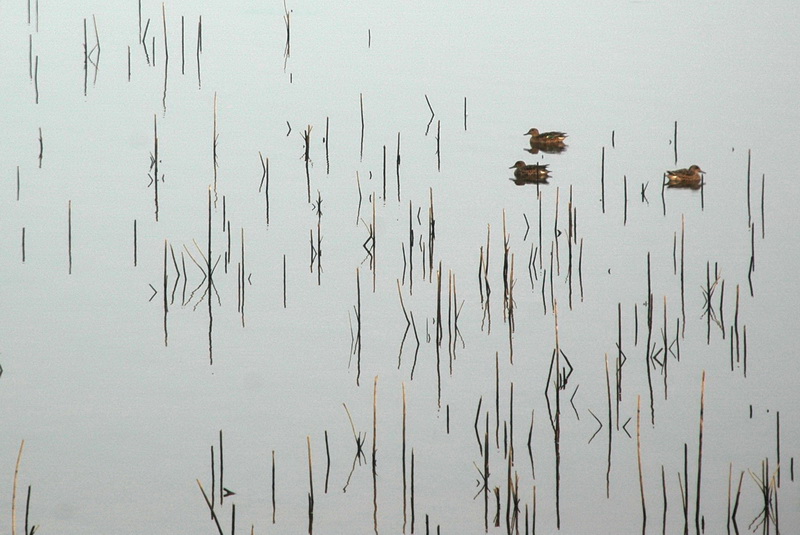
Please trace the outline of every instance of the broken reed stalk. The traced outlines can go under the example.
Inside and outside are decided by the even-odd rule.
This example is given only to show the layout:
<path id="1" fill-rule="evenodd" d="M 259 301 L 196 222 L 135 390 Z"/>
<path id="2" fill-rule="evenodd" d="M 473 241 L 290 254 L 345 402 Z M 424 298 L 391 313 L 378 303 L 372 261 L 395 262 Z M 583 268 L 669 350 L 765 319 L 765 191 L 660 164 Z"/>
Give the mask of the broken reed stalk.
<path id="1" fill-rule="evenodd" d="M 73 265 L 72 256 L 72 218 L 71 199 L 68 202 L 68 262 L 69 260 L 68 274 L 72 275 L 72 263 Z"/>
<path id="2" fill-rule="evenodd" d="M 605 161 L 605 147 L 602 147 L 601 156 L 601 203 L 602 213 L 605 214 L 604 186 Z"/>
<path id="3" fill-rule="evenodd" d="M 212 265 L 212 197 L 211 185 L 208 189 L 207 226 L 207 264 L 206 268 L 207 282 L 206 292 L 208 297 L 207 302 L 209 321 L 209 364 L 213 366 L 212 339 L 213 316 L 212 314 L 212 291 L 213 285 L 212 278 L 213 274 Z"/>
<path id="4" fill-rule="evenodd" d="M 436 361 L 437 383 L 437 404 L 439 409 L 441 406 L 441 385 L 440 352 L 443 335 L 441 324 L 441 320 L 442 316 L 441 311 L 441 260 L 437 270 L 437 295 L 436 318 Z"/>
<path id="5" fill-rule="evenodd" d="M 698 459 L 698 466 L 696 492 L 695 517 L 695 525 L 697 535 L 701 534 L 700 521 L 701 478 L 702 474 L 702 454 L 703 438 L 704 416 L 704 403 L 705 381 L 705 369 L 702 373 L 701 386 L 700 408 L 699 425 Z"/>
<path id="6" fill-rule="evenodd" d="M 165 9 L 165 4 L 166 3 L 162 2 L 162 20 L 164 43 L 165 65 L 166 68 L 166 63 L 168 63 L 169 56 L 168 55 L 167 29 Z M 95 22 L 95 31 L 97 30 Z M 99 49 L 99 42 L 98 44 L 98 51 Z"/>
<path id="7" fill-rule="evenodd" d="M 401 200 L 400 189 L 400 161 L 401 163 L 400 154 L 400 132 L 397 133 L 396 158 L 396 178 L 397 194 L 397 198 L 398 204 Z"/>
<path id="8" fill-rule="evenodd" d="M 156 222 L 158 222 L 159 212 L 158 187 L 159 177 L 158 167 L 159 161 L 159 148 L 157 128 L 157 115 L 154 113 L 154 149 L 152 159 L 151 167 L 153 170 L 152 178 L 154 187 L 154 195 L 155 217 Z"/>
<path id="9" fill-rule="evenodd" d="M 742 483 L 744 472 L 745 471 L 741 471 L 736 495 L 733 508 L 730 519 L 732 520 L 736 527 L 736 516 L 738 509 Z"/>
<path id="10" fill-rule="evenodd" d="M 376 222 L 376 200 L 374 195 L 372 201 L 372 214 L 371 237 L 371 257 L 370 255 L 372 274 L 372 283 L 373 294 L 376 290 L 376 274 L 377 270 L 376 247 L 377 227 Z"/>
<path id="11" fill-rule="evenodd" d="M 464 129 L 466 132 L 467 128 L 467 97 L 464 97 L 464 111 L 463 115 L 464 119 Z"/>
<path id="12" fill-rule="evenodd" d="M 26 231 L 25 227 L 22 227 L 21 247 L 22 249 L 22 262 L 25 263 L 26 259 L 25 241 L 25 237 Z"/>
<path id="13" fill-rule="evenodd" d="M 674 163 L 677 164 L 678 156 L 677 142 L 678 122 L 674 121 L 673 141 L 674 159 Z"/>
<path id="14" fill-rule="evenodd" d="M 662 535 L 665 535 L 666 531 L 666 521 L 668 505 L 666 487 L 666 483 L 664 466 L 662 463 L 661 468 L 662 491 L 663 501 L 662 528 Z"/>
<path id="15" fill-rule="evenodd" d="M 181 19 L 181 72 L 183 76 L 185 73 L 185 30 L 184 17 L 182 14 Z"/>
<path id="16" fill-rule="evenodd" d="M 25 513 L 24 527 L 26 535 L 33 535 L 38 527 L 36 526 L 29 530 L 29 513 L 30 507 L 31 489 L 31 485 L 28 485 L 27 492 L 26 500 Z"/>
<path id="17" fill-rule="evenodd" d="M 245 284 L 246 273 L 245 262 L 245 238 L 243 226 L 240 230 L 241 242 L 241 251 L 240 274 L 241 285 L 240 296 L 240 306 L 242 327 L 245 326 Z"/>
<path id="18" fill-rule="evenodd" d="M 449 366 L 449 373 L 452 377 L 453 371 L 453 362 L 454 358 L 453 345 L 452 320 L 453 288 L 453 275 L 451 270 L 448 270 L 448 319 L 447 323 L 448 327 L 448 344 Z M 449 435 L 449 406 L 448 404 L 447 423 L 448 433 Z"/>
<path id="19" fill-rule="evenodd" d="M 93 19 L 93 26 L 95 34 L 96 40 L 96 44 L 94 48 L 96 49 L 98 53 L 97 56 L 99 60 L 100 46 L 99 37 L 97 25 L 96 21 L 96 17 L 93 13 L 92 17 Z"/>
<path id="20" fill-rule="evenodd" d="M 513 414 L 514 392 L 514 384 L 512 381 L 510 384 L 509 411 L 509 454 L 513 463 L 513 455 L 514 451 L 513 440 Z"/>
<path id="21" fill-rule="evenodd" d="M 84 40 L 83 44 L 84 58 L 84 96 L 86 96 L 87 92 L 88 61 L 88 47 L 86 19 L 84 17 L 83 22 L 83 28 Z M 146 53 L 146 46 L 145 51 Z"/>
<path id="22" fill-rule="evenodd" d="M 35 56 L 34 71 L 34 79 L 35 99 L 35 103 L 37 104 L 39 103 L 39 99 L 38 76 L 38 70 L 39 56 L 37 55 Z"/>
<path id="23" fill-rule="evenodd" d="M 312 534 L 314 503 L 313 474 L 312 457 L 312 452 L 310 440 L 310 436 L 308 434 L 307 437 L 308 463 L 309 475 L 309 482 L 308 505 L 308 521 L 309 519 L 308 530 L 309 534 Z"/>
<path id="24" fill-rule="evenodd" d="M 751 149 L 748 149 L 747 170 L 746 190 L 747 198 L 747 206 L 748 222 L 748 226 L 752 225 L 751 208 L 751 153 Z"/>
<path id="25" fill-rule="evenodd" d="M 641 449 L 640 422 L 641 396 L 637 394 L 637 456 L 639 480 L 642 508 L 642 534 L 646 533 L 646 506 L 644 489 L 642 468 Z"/>
<path id="26" fill-rule="evenodd" d="M 406 461 L 406 418 L 407 414 L 406 395 L 405 384 L 401 381 L 402 397 L 402 469 L 403 491 L 403 533 L 405 533 L 407 514 L 407 494 Z"/>
<path id="27" fill-rule="evenodd" d="M 677 275 L 677 232 L 676 230 L 673 234 L 673 247 L 672 251 L 673 261 L 673 271 L 674 275 Z"/>
<path id="28" fill-rule="evenodd" d="M 291 11 L 289 11 L 284 0 L 283 4 L 284 6 L 284 19 L 286 31 L 286 38 L 284 54 L 287 59 L 290 55 L 290 21 Z"/>
<path id="29" fill-rule="evenodd" d="M 560 355 L 561 353 L 559 341 L 558 316 L 557 302 L 553 297 L 554 332 L 555 344 L 555 350 L 554 354 L 556 375 L 556 384 L 555 393 L 556 401 L 555 418 L 553 423 L 554 435 L 555 463 L 555 485 L 556 526 L 560 531 L 560 463 L 561 459 L 560 450 L 560 435 L 561 431 L 560 418 L 560 393 L 562 386 L 560 375 Z M 552 276 L 552 267 L 551 269 L 551 278 Z"/>
<path id="30" fill-rule="evenodd" d="M 684 535 L 688 535 L 689 531 L 689 517 L 688 506 L 689 498 L 688 475 L 688 447 L 687 443 L 684 443 L 684 459 L 683 484 L 681 488 L 682 496 L 682 504 L 684 516 Z M 680 474 L 679 472 L 679 484 L 681 483 Z"/>
<path id="31" fill-rule="evenodd" d="M 25 443 L 24 438 L 21 442 L 15 466 L 12 489 L 12 499 L 11 522 L 11 534 L 16 535 L 16 501 L 18 474 Z"/>
<path id="32" fill-rule="evenodd" d="M 558 186 L 556 189 L 555 204 L 554 227 L 554 237 L 553 241 L 555 248 L 556 270 L 556 274 L 560 276 L 560 263 L 559 246 L 558 237 L 560 236 L 560 232 L 558 228 L 559 202 L 560 198 L 560 189 Z"/>
<path id="33" fill-rule="evenodd" d="M 330 454 L 329 449 L 328 434 L 326 429 L 324 435 L 325 439 L 326 457 L 326 472 L 324 493 L 327 494 L 328 490 L 328 486 L 330 467 Z"/>
<path id="34" fill-rule="evenodd" d="M 223 505 L 224 497 L 225 494 L 224 489 L 223 479 L 224 475 L 224 468 L 223 445 L 223 432 L 221 429 L 219 432 L 219 463 L 220 467 L 219 474 L 219 489 L 220 505 Z M 210 294 L 207 298 L 211 299 Z"/>
<path id="35" fill-rule="evenodd" d="M 429 100 L 427 96 L 428 95 L 424 95 L 428 107 L 431 113 L 430 119 L 428 124 L 427 125 L 425 135 L 426 136 L 428 135 L 430 128 L 431 125 L 435 117 L 435 113 Z"/>
<path id="36" fill-rule="evenodd" d="M 329 152 L 329 117 L 326 117 L 326 123 L 324 141 L 325 150 L 326 166 L 326 175 L 330 175 Z"/>
<path id="37" fill-rule="evenodd" d="M 202 16 L 200 16 L 198 22 L 197 38 L 196 51 L 196 62 L 197 72 L 198 88 L 202 87 L 201 86 L 201 69 L 200 56 L 202 52 Z"/>
<path id="38" fill-rule="evenodd" d="M 781 474 L 781 467 L 780 462 L 781 458 L 780 451 L 781 453 L 780 442 L 780 411 L 776 411 L 776 456 L 777 466 L 776 470 L 777 482 L 777 488 L 780 488 Z M 777 506 L 776 509 L 777 512 Z"/>
<path id="39" fill-rule="evenodd" d="M 308 125 L 306 130 L 304 131 L 302 135 L 304 142 L 304 153 L 305 171 L 307 182 L 307 202 L 310 203 L 310 174 L 309 170 L 310 156 L 310 134 L 312 129 L 312 125 Z"/>
<path id="40" fill-rule="evenodd" d="M 734 327 L 735 338 L 736 356 L 736 361 L 739 362 L 740 360 L 739 328 L 738 319 L 739 312 L 740 292 L 740 287 L 737 283 L 736 292 L 736 297 L 734 317 Z M 733 344 L 733 338 L 732 341 Z"/>
<path id="41" fill-rule="evenodd" d="M 271 480 L 271 492 L 272 514 L 272 523 L 275 524 L 276 520 L 276 511 L 275 488 L 275 450 L 272 450 Z"/>
<path id="42" fill-rule="evenodd" d="M 262 178 L 259 187 L 259 192 L 263 186 L 265 195 L 265 210 L 266 222 L 269 226 L 269 158 L 264 158 L 261 152 L 259 150 L 259 156 L 260 162 L 262 166 Z"/>
<path id="43" fill-rule="evenodd" d="M 531 415 L 531 422 L 528 435 L 527 442 L 527 447 L 529 455 L 529 459 L 531 466 L 532 474 L 532 478 L 535 479 L 535 466 L 533 456 L 531 443 L 533 430 L 534 430 L 534 420 L 535 412 L 532 408 Z"/>
<path id="44" fill-rule="evenodd" d="M 409 291 L 410 295 L 413 295 L 413 261 L 414 239 L 413 221 L 412 214 L 412 203 L 409 199 L 409 266 Z"/>
<path id="45" fill-rule="evenodd" d="M 166 348 L 168 345 L 168 332 L 167 328 L 168 306 L 168 277 L 167 273 L 168 249 L 168 242 L 165 238 L 164 243 L 163 270 L 163 313 L 164 343 Z"/>
<path id="46" fill-rule="evenodd" d="M 214 447 L 212 444 L 210 447 L 210 456 L 211 478 L 211 499 L 209 505 L 211 512 L 212 520 L 214 517 L 214 511 L 216 491 L 216 481 L 215 458 Z"/>
<path id="47" fill-rule="evenodd" d="M 624 175 L 624 210 L 624 214 L 623 225 L 625 226 L 627 223 L 627 214 L 628 196 L 627 181 L 627 177 L 628 176 Z"/>
<path id="48" fill-rule="evenodd" d="M 707 261 L 706 270 L 706 286 L 704 291 L 706 300 L 704 315 L 706 316 L 707 324 L 707 344 L 710 344 L 711 320 L 712 307 L 711 300 L 708 298 L 711 296 L 712 288 L 710 280 L 710 262 Z M 733 344 L 733 335 L 732 333 L 731 344 Z M 733 346 L 731 346 L 732 351 Z"/>
<path id="49" fill-rule="evenodd" d="M 579 285 L 581 296 L 581 302 L 583 302 L 584 298 L 582 279 L 582 259 L 583 241 L 582 237 L 580 241 L 579 252 L 578 269 L 579 281 Z"/>
<path id="50" fill-rule="evenodd" d="M 410 495 L 411 522 L 411 533 L 414 534 L 415 516 L 415 501 L 414 497 L 415 481 L 415 469 L 414 450 L 412 447 L 411 454 L 410 481 L 411 490 Z"/>
<path id="51" fill-rule="evenodd" d="M 499 450 L 499 352 L 496 350 L 495 369 L 495 432 L 496 446 Z"/>
<path id="52" fill-rule="evenodd" d="M 209 499 L 199 479 L 195 479 L 200 489 L 206 503 L 210 511 L 212 517 L 218 530 L 219 535 L 223 535 L 223 531 L 220 525 L 217 517 L 213 507 L 213 501 Z"/>
<path id="53" fill-rule="evenodd" d="M 647 274 L 648 290 L 647 313 L 647 322 L 648 332 L 647 337 L 646 358 L 647 376 L 650 404 L 651 420 L 651 424 L 654 425 L 654 400 L 651 369 L 652 349 L 651 343 L 653 326 L 653 309 L 654 307 L 651 283 L 651 272 L 650 253 L 648 250 L 647 261 Z"/>
<path id="54" fill-rule="evenodd" d="M 429 200 L 430 202 L 428 214 L 428 257 L 429 267 L 428 280 L 432 281 L 434 257 L 435 227 L 435 223 L 434 204 L 432 186 L 429 190 Z"/>
<path id="55" fill-rule="evenodd" d="M 441 164 L 440 141 L 440 131 L 441 121 L 437 119 L 437 124 L 436 145 L 437 167 L 437 171 L 441 171 Z"/>
<path id="56" fill-rule="evenodd" d="M 743 374 L 746 379 L 747 376 L 747 345 L 746 324 L 743 327 Z"/>
<path id="57" fill-rule="evenodd" d="M 612 454 L 612 414 L 611 393 L 608 360 L 608 354 L 605 352 L 605 365 L 607 394 L 608 416 L 608 442 L 607 459 L 606 482 L 606 489 L 607 499 L 610 498 L 610 479 Z"/>
<path id="58" fill-rule="evenodd" d="M 383 145 L 383 154 L 382 177 L 382 198 L 385 204 L 386 198 L 386 145 Z"/>
<path id="59" fill-rule="evenodd" d="M 764 224 L 764 183 L 766 179 L 767 175 L 762 173 L 761 178 L 761 239 L 763 240 L 765 235 Z M 41 134 L 40 137 L 41 139 Z"/>
<path id="60" fill-rule="evenodd" d="M 363 92 L 359 94 L 360 106 L 361 132 L 360 137 L 360 161 L 363 161 L 364 137 L 365 124 L 364 119 Z M 288 43 L 288 37 L 287 40 Z"/>
<path id="61" fill-rule="evenodd" d="M 360 270 L 358 267 L 356 270 L 357 296 L 357 305 L 356 309 L 357 329 L 356 340 L 357 362 L 357 376 L 356 380 L 357 386 L 360 386 L 361 362 L 361 303 L 360 280 Z"/>
<path id="62" fill-rule="evenodd" d="M 217 126 L 217 92 L 214 93 L 213 108 L 213 128 L 212 151 L 212 159 L 214 182 L 215 205 L 216 207 L 217 185 L 217 171 L 218 167 L 217 148 L 218 137 Z"/>
<path id="63" fill-rule="evenodd" d="M 752 275 L 755 270 L 755 253 L 754 244 L 755 228 L 755 224 L 750 224 L 751 242 L 751 254 L 749 267 L 748 274 L 748 281 L 751 297 L 754 297 L 754 291 L 752 281 Z"/>
<path id="64" fill-rule="evenodd" d="M 485 423 L 484 444 L 483 449 L 484 459 L 483 482 L 484 506 L 484 520 L 485 532 L 488 532 L 488 504 L 489 490 L 488 481 L 490 473 L 489 468 L 489 414 L 487 411 L 485 419 Z"/>
<path id="65" fill-rule="evenodd" d="M 377 493 L 377 461 L 376 457 L 377 443 L 377 390 L 378 376 L 376 375 L 374 379 L 373 392 L 373 426 L 372 449 L 371 456 L 373 491 L 373 521 L 375 533 L 378 533 L 378 516 Z"/>
<path id="66" fill-rule="evenodd" d="M 664 395 L 666 401 L 668 398 L 668 360 L 669 346 L 667 336 L 667 296 L 663 295 L 663 321 L 662 336 L 664 356 L 663 359 L 663 373 Z"/>
<path id="67" fill-rule="evenodd" d="M 286 256 L 284 253 L 283 258 L 283 278 L 282 276 L 283 282 L 283 307 L 285 310 L 287 306 L 287 302 L 286 279 Z"/>
<path id="68" fill-rule="evenodd" d="M 731 496 L 732 474 L 732 461 L 729 465 L 728 487 L 727 504 L 727 533 L 730 533 L 731 511 Z"/>

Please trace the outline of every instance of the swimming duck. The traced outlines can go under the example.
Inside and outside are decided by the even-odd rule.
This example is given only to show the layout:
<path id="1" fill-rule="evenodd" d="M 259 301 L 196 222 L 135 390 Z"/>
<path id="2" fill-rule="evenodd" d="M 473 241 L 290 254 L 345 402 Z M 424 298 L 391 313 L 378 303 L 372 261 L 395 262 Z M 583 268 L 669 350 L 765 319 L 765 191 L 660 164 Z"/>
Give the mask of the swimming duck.
<path id="1" fill-rule="evenodd" d="M 692 165 L 687 169 L 685 168 L 676 170 L 666 171 L 666 176 L 668 180 L 668 185 L 674 187 L 698 187 L 701 185 L 703 178 L 701 174 L 705 172 L 697 165 Z"/>
<path id="2" fill-rule="evenodd" d="M 514 174 L 517 181 L 529 182 L 546 181 L 549 177 L 548 164 L 526 164 L 522 161 L 518 161 L 509 169 L 515 169 Z"/>
<path id="3" fill-rule="evenodd" d="M 567 135 L 566 133 L 556 131 L 540 133 L 537 128 L 531 128 L 525 135 L 531 135 L 530 142 L 532 146 L 551 145 L 558 145 L 563 144 Z"/>

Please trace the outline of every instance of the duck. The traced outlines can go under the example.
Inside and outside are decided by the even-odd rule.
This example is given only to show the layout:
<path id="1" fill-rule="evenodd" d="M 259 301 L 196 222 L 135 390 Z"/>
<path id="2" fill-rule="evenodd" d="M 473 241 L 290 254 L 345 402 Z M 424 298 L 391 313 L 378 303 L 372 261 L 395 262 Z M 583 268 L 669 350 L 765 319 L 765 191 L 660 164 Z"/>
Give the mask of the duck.
<path id="1" fill-rule="evenodd" d="M 523 161 L 518 161 L 509 169 L 515 169 L 514 175 L 517 182 L 537 182 L 546 181 L 549 177 L 549 173 L 548 164 L 527 164 Z"/>
<path id="2" fill-rule="evenodd" d="M 670 170 L 665 173 L 668 180 L 668 185 L 674 187 L 691 187 L 695 188 L 701 186 L 703 178 L 702 175 L 704 172 L 698 165 L 691 165 L 688 169 L 684 168 L 675 170 Z"/>
<path id="3" fill-rule="evenodd" d="M 537 128 L 531 128 L 525 135 L 531 135 L 530 140 L 531 146 L 552 145 L 563 145 L 567 135 L 566 133 L 557 131 L 545 132 L 540 133 Z"/>

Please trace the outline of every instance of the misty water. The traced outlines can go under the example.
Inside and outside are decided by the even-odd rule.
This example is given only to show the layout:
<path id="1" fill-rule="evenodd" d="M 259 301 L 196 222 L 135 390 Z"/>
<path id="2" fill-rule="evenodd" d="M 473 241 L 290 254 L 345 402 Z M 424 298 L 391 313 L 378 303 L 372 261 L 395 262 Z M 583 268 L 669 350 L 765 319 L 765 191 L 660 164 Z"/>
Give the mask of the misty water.
<path id="1" fill-rule="evenodd" d="M 233 533 L 263 533 L 482 533 L 572 533 L 793 532 L 800 521 L 794 463 L 800 441 L 797 380 L 798 212 L 798 8 L 793 2 L 720 2 L 414 3 L 203 2 L 15 2 L 0 5 L 0 275 L 0 502 L 2 534 L 35 529 L 37 533 Z M 663 188 L 665 171 L 697 164 L 705 171 L 702 189 Z M 517 187 L 511 167 L 517 161 L 549 165 L 549 181 Z M 532 150 L 525 131 L 566 131 L 565 150 Z"/>

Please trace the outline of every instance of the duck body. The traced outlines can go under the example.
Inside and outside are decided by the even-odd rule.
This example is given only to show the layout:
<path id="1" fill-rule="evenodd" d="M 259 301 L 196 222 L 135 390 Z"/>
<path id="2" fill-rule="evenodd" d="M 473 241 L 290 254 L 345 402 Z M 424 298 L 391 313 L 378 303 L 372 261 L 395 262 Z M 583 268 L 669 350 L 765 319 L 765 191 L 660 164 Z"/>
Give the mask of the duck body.
<path id="1" fill-rule="evenodd" d="M 681 169 L 666 171 L 666 176 L 668 180 L 668 185 L 672 187 L 688 187 L 697 188 L 702 184 L 704 171 L 698 165 L 692 165 L 687 169 L 685 168 Z"/>
<path id="2" fill-rule="evenodd" d="M 518 161 L 509 169 L 515 169 L 514 174 L 517 183 L 540 182 L 546 181 L 550 177 L 550 172 L 548 169 L 548 164 L 526 164 L 522 161 Z"/>
<path id="3" fill-rule="evenodd" d="M 525 135 L 530 135 L 530 142 L 531 146 L 563 145 L 567 136 L 566 133 L 557 131 L 545 132 L 540 132 L 535 128 L 531 128 Z"/>

